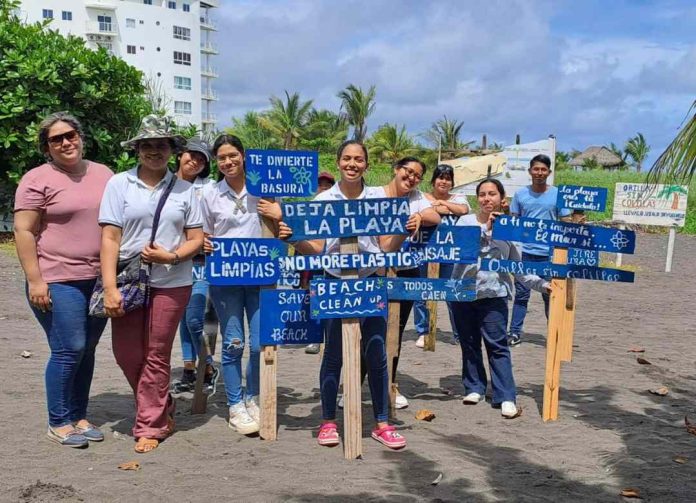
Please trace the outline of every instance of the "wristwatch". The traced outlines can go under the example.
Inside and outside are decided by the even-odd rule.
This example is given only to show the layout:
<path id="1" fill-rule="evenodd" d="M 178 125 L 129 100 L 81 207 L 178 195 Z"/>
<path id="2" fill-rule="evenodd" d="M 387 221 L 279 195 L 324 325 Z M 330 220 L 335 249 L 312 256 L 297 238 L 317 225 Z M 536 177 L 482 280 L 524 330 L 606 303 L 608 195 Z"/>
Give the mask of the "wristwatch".
<path id="1" fill-rule="evenodd" d="M 179 256 L 176 252 L 173 252 L 175 256 L 175 258 L 173 262 L 172 261 L 172 265 L 177 265 L 179 264 L 181 260 Z"/>

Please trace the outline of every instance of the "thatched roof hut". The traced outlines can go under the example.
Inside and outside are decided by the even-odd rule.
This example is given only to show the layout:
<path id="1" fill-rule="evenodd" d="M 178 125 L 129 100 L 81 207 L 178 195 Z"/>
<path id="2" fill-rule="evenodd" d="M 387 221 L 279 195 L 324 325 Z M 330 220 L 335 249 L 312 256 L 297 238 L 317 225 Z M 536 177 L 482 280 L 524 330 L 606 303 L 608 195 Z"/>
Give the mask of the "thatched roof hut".
<path id="1" fill-rule="evenodd" d="M 624 164 L 623 160 L 613 152 L 604 146 L 590 146 L 583 152 L 568 162 L 570 166 L 577 167 L 581 167 L 587 159 L 592 159 L 604 168 L 615 168 Z"/>

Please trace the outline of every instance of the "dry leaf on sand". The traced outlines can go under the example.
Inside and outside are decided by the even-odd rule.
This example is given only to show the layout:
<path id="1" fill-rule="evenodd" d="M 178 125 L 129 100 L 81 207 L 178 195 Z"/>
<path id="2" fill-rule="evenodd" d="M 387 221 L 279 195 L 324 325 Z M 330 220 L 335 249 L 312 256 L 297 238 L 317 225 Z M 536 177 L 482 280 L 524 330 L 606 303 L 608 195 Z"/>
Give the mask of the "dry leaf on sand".
<path id="1" fill-rule="evenodd" d="M 439 484 L 443 478 L 443 474 L 441 473 L 439 473 L 437 477 L 430 484 L 434 486 Z"/>
<path id="2" fill-rule="evenodd" d="M 652 365 L 651 362 L 641 357 L 637 357 L 636 362 L 643 365 Z"/>
<path id="3" fill-rule="evenodd" d="M 118 465 L 118 469 L 123 470 L 127 470 L 136 471 L 140 470 L 141 466 L 140 465 L 137 461 L 129 461 Z"/>
<path id="4" fill-rule="evenodd" d="M 685 456 L 679 455 L 678 455 L 673 458 L 673 461 L 679 464 L 684 464 L 688 462 L 689 458 Z"/>
<path id="5" fill-rule="evenodd" d="M 628 352 L 633 353 L 644 353 L 645 351 L 645 349 L 641 347 L 633 347 L 629 348 Z"/>
<path id="6" fill-rule="evenodd" d="M 669 392 L 669 388 L 663 386 L 658 388 L 647 390 L 652 394 L 660 396 L 666 396 Z"/>
<path id="7" fill-rule="evenodd" d="M 685 424 L 687 432 L 691 434 L 696 435 L 696 424 L 690 423 L 688 419 L 688 416 L 685 416 Z"/>
<path id="8" fill-rule="evenodd" d="M 627 498 L 641 498 L 639 490 L 634 488 L 626 488 L 621 491 L 620 495 Z"/>
<path id="9" fill-rule="evenodd" d="M 432 421 L 436 416 L 433 412 L 427 409 L 421 409 L 416 412 L 415 418 L 418 420 L 428 421 Z"/>

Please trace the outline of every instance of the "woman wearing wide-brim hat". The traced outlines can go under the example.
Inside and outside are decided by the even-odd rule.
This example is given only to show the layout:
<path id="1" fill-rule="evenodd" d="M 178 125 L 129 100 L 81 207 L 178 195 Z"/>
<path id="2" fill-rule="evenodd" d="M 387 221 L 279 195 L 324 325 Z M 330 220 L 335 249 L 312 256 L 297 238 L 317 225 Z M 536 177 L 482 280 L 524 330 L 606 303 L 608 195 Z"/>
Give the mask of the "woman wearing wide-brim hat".
<path id="1" fill-rule="evenodd" d="M 149 115 L 143 119 L 137 135 L 121 145 L 136 151 L 139 162 L 135 168 L 115 176 L 108 183 L 100 206 L 99 222 L 102 228 L 101 269 L 104 291 L 104 307 L 107 315 L 112 318 L 112 345 L 115 357 L 133 390 L 136 402 L 136 413 L 133 435 L 137 438 L 136 453 L 150 452 L 174 431 L 174 402 L 169 393 L 171 351 L 176 330 L 190 297 L 192 281 L 192 257 L 199 253 L 203 242 L 202 221 L 199 202 L 190 183 L 177 177 L 166 168 L 170 157 L 184 147 L 185 139 L 173 131 L 173 124 L 168 117 Z M 117 265 L 138 256 L 151 266 L 148 300 L 144 306 L 125 313 L 124 300 L 116 286 Z M 153 242 L 150 242 L 156 207 L 170 186 L 171 191 L 165 200 Z"/>

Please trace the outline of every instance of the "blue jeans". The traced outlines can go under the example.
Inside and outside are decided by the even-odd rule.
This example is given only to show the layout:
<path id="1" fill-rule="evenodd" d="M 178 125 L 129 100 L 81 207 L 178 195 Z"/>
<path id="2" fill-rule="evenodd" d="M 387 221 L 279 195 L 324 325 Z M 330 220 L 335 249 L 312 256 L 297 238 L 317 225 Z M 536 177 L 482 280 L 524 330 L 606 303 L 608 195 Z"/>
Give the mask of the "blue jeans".
<path id="1" fill-rule="evenodd" d="M 259 395 L 260 342 L 259 331 L 259 286 L 210 286 L 209 290 L 213 304 L 219 319 L 222 335 L 222 351 L 221 362 L 228 405 L 232 406 L 240 402 L 245 398 L 242 389 L 242 357 L 245 345 L 244 312 L 246 313 L 250 334 L 249 340 L 250 352 L 246 370 L 246 400 Z"/>
<path id="2" fill-rule="evenodd" d="M 510 325 L 510 334 L 521 335 L 525 318 L 527 313 L 528 302 L 530 297 L 530 289 L 515 279 L 514 283 L 515 287 L 515 294 Z M 551 257 L 545 256 L 534 255 L 522 252 L 522 261 L 537 262 L 549 262 Z M 548 321 L 549 299 L 549 294 L 543 293 L 542 296 L 544 302 L 546 317 Z"/>
<path id="3" fill-rule="evenodd" d="M 33 312 L 46 334 L 51 352 L 45 371 L 45 378 L 49 423 L 53 427 L 60 427 L 86 418 L 90 390 L 95 364 L 95 350 L 107 322 L 107 318 L 96 318 L 88 315 L 89 302 L 96 279 L 54 283 L 48 285 L 53 309 L 44 313 L 30 305 Z"/>
<path id="4" fill-rule="evenodd" d="M 360 318 L 361 336 L 361 356 L 367 366 L 368 381 L 372 399 L 373 411 L 376 422 L 386 422 L 388 418 L 388 377 L 386 347 L 386 319 L 381 317 Z M 342 365 L 342 319 L 331 319 L 326 321 L 327 327 L 326 332 L 327 338 L 320 371 L 320 388 L 323 420 L 333 420 L 336 416 L 336 403 Z"/>
<path id="5" fill-rule="evenodd" d="M 205 280 L 197 280 L 193 282 L 191 297 L 183 317 L 180 323 L 179 332 L 182 351 L 183 362 L 196 362 L 197 359 L 198 349 L 203 334 L 208 295 L 209 283 Z M 205 363 L 212 364 L 212 355 L 208 355 Z"/>
<path id="6" fill-rule="evenodd" d="M 429 331 L 429 313 L 426 301 L 414 301 L 414 322 L 418 335 L 426 335 Z M 443 279 L 450 279 L 455 264 L 441 264 L 439 277 Z M 454 339 L 458 341 L 458 334 L 453 320 L 452 307 L 450 302 L 447 302 L 447 305 L 449 317 Z M 421 272 L 422 277 L 427 276 Z"/>
<path id="7" fill-rule="evenodd" d="M 462 380 L 466 394 L 474 392 L 484 396 L 487 385 L 487 377 L 482 355 L 481 340 L 484 342 L 488 359 L 493 391 L 492 404 L 497 405 L 505 401 L 515 401 L 516 393 L 510 352 L 507 341 L 506 330 L 508 315 L 507 298 L 500 297 L 473 301 L 453 303 L 454 320 L 458 330 L 462 352 Z"/>

